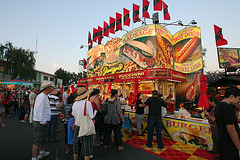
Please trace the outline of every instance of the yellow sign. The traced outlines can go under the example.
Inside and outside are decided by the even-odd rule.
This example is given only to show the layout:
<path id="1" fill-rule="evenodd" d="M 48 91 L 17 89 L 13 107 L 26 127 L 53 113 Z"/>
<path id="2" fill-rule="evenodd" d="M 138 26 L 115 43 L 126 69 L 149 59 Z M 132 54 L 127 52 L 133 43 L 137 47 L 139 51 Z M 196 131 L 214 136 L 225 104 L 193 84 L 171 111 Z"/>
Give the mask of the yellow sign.
<path id="1" fill-rule="evenodd" d="M 108 66 L 103 67 L 102 72 L 103 72 L 102 75 L 113 74 L 114 74 L 118 71 L 120 71 L 124 68 L 124 64 L 122 63 L 117 64 L 116 66 L 106 67 Z"/>
<path id="2" fill-rule="evenodd" d="M 210 125 L 206 124 L 197 123 L 180 120 L 173 119 L 169 118 L 163 118 L 163 123 L 171 136 L 174 139 L 172 140 L 180 141 L 186 144 L 190 144 L 199 148 L 211 150 L 213 146 L 213 144 L 211 136 L 211 130 Z"/>
<path id="3" fill-rule="evenodd" d="M 173 37 L 173 43 L 175 44 L 182 40 L 190 38 L 197 37 L 200 39 L 201 39 L 200 28 L 196 27 L 190 27 L 192 28 L 188 28 L 180 31 L 176 33 Z"/>
<path id="4" fill-rule="evenodd" d="M 190 62 L 186 63 L 179 63 L 175 62 L 175 70 L 183 73 L 188 73 L 197 71 L 201 69 L 202 69 L 203 63 L 202 58 L 200 58 L 196 60 L 189 63 Z"/>
<path id="5" fill-rule="evenodd" d="M 172 34 L 164 27 L 160 25 L 156 25 L 156 34 L 161 36 L 165 38 L 173 45 L 173 41 Z"/>
<path id="6" fill-rule="evenodd" d="M 148 36 L 155 36 L 155 25 L 145 25 L 147 26 L 143 26 L 135 29 L 130 32 L 129 32 L 122 37 L 122 45 L 123 45 L 127 42 L 131 40 Z"/>

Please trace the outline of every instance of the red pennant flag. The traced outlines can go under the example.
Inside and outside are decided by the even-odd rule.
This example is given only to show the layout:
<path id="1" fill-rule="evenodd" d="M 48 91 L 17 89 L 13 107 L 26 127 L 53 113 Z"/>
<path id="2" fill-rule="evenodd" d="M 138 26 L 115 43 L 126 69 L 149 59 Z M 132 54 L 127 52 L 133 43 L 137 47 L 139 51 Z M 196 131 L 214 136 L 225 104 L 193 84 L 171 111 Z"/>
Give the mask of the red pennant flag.
<path id="1" fill-rule="evenodd" d="M 139 22 L 140 22 L 139 13 L 139 8 L 141 7 L 133 3 L 133 21 L 134 23 Z"/>
<path id="2" fill-rule="evenodd" d="M 98 41 L 102 41 L 103 37 L 102 32 L 103 28 L 99 26 L 98 27 Z"/>
<path id="3" fill-rule="evenodd" d="M 215 36 L 216 42 L 216 46 L 227 45 L 228 44 L 227 40 L 223 38 L 222 30 L 223 29 L 215 25 L 214 26 Z"/>
<path id="4" fill-rule="evenodd" d="M 124 25 L 126 26 L 130 26 L 130 20 L 129 13 L 130 11 L 124 8 L 123 7 L 124 19 Z"/>
<path id="5" fill-rule="evenodd" d="M 116 12 L 116 31 L 121 30 L 122 32 L 122 14 Z"/>
<path id="6" fill-rule="evenodd" d="M 93 42 L 97 42 L 98 36 L 98 30 L 94 28 L 93 29 Z"/>
<path id="7" fill-rule="evenodd" d="M 115 34 L 115 19 L 111 17 L 110 18 L 110 28 L 109 26 L 110 33 Z"/>
<path id="8" fill-rule="evenodd" d="M 88 39 L 88 45 L 91 50 L 93 42 L 91 38 L 91 34 L 89 30 Z"/>
<path id="9" fill-rule="evenodd" d="M 147 0 L 143 0 L 143 12 L 142 10 L 143 16 L 142 17 L 146 18 L 150 18 L 150 16 L 148 12 L 149 3 L 151 3 Z"/>
<path id="10" fill-rule="evenodd" d="M 164 3 L 166 2 L 162 1 L 164 10 L 164 20 L 170 20 L 170 16 L 168 12 L 168 6 Z"/>
<path id="11" fill-rule="evenodd" d="M 109 27 L 108 22 L 107 24 L 104 20 L 104 36 L 109 37 Z"/>
<path id="12" fill-rule="evenodd" d="M 162 11 L 162 0 L 154 0 L 154 11 Z"/>
<path id="13" fill-rule="evenodd" d="M 84 69 L 87 69 L 87 62 L 85 58 L 83 59 L 84 65 Z"/>

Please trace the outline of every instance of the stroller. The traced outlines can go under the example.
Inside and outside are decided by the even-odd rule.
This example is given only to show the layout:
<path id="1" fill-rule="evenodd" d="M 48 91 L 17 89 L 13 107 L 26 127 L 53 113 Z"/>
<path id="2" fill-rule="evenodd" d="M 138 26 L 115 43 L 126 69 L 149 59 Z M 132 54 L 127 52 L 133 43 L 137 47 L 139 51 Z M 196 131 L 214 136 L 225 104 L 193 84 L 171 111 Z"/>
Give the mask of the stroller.
<path id="1" fill-rule="evenodd" d="M 127 116 L 124 115 L 124 124 L 120 127 L 125 130 L 125 133 L 129 133 L 129 138 L 132 138 L 132 124 L 131 119 Z"/>

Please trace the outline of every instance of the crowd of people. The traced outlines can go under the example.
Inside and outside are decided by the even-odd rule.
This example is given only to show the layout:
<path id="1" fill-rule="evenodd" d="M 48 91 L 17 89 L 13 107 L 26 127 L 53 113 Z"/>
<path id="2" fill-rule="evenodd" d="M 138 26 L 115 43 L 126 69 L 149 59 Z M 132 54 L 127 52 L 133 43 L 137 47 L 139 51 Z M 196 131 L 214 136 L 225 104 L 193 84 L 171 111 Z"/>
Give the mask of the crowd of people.
<path id="1" fill-rule="evenodd" d="M 79 154 L 83 155 L 85 160 L 91 159 L 94 155 L 93 151 L 93 147 L 103 145 L 103 149 L 107 150 L 111 141 L 115 144 L 119 152 L 125 149 L 121 143 L 121 127 L 124 122 L 124 105 L 127 105 L 126 100 L 130 99 L 130 104 L 134 104 L 137 121 L 137 132 L 138 136 L 145 136 L 142 132 L 142 123 L 144 116 L 144 109 L 147 105 L 149 108 L 147 126 L 147 142 L 146 147 L 153 148 L 153 133 L 155 127 L 158 147 L 159 151 L 164 148 L 162 140 L 162 109 L 167 108 L 169 112 L 174 112 L 174 103 L 170 94 L 164 101 L 161 94 L 156 90 L 152 91 L 152 96 L 146 99 L 144 98 L 142 93 L 138 93 L 135 100 L 133 100 L 133 93 L 128 99 L 124 99 L 122 95 L 116 90 L 112 89 L 109 98 L 103 99 L 100 95 L 100 90 L 94 89 L 91 91 L 85 89 L 85 87 L 80 87 L 73 93 L 69 94 L 69 87 L 64 87 L 64 91 L 61 95 L 58 89 L 53 86 L 51 82 L 42 82 L 40 91 L 37 93 L 35 88 L 28 90 L 24 85 L 18 90 L 6 90 L 0 93 L 0 126 L 3 127 L 7 126 L 3 122 L 2 115 L 8 116 L 18 110 L 18 118 L 19 122 L 32 124 L 34 129 L 34 138 L 32 148 L 32 160 L 36 160 L 51 155 L 49 151 L 44 150 L 45 142 L 52 143 L 60 142 L 61 138 L 56 135 L 59 119 L 60 117 L 65 130 L 65 137 L 64 141 L 66 145 L 66 153 L 70 155 L 70 159 L 78 160 Z M 225 89 L 225 96 L 221 100 L 219 95 L 208 97 L 210 106 L 210 110 L 205 110 L 204 113 L 209 122 L 211 128 L 213 143 L 213 147 L 210 153 L 219 154 L 221 159 L 228 159 L 229 155 L 233 159 L 239 159 L 240 141 L 240 132 L 238 124 L 238 120 L 240 107 L 240 89 L 234 86 Z M 81 129 L 86 125 L 82 120 L 86 115 L 94 122 L 94 134 L 90 134 L 80 135 Z M 101 110 L 106 106 L 106 111 Z"/>

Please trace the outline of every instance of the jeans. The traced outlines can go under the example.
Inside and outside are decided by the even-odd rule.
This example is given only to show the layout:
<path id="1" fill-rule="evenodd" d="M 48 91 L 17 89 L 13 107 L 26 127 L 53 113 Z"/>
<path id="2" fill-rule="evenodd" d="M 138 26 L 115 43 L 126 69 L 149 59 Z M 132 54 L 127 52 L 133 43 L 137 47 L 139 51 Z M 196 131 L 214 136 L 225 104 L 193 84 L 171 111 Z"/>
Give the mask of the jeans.
<path id="1" fill-rule="evenodd" d="M 121 147 L 121 124 L 113 125 L 115 124 L 105 124 L 104 140 L 104 145 L 109 145 L 109 141 L 112 130 L 113 128 L 114 132 L 114 141 L 115 145 L 119 147 L 120 145 Z"/>
<path id="2" fill-rule="evenodd" d="M 144 116 L 144 114 L 141 114 L 135 113 L 135 115 L 137 119 L 137 132 L 138 134 L 142 134 L 141 129 L 142 123 Z"/>
<path id="3" fill-rule="evenodd" d="M 22 120 L 24 120 L 25 111 L 23 107 L 20 107 L 19 110 L 18 115 L 19 113 L 19 118 L 18 116 L 19 121 Z"/>
<path id="4" fill-rule="evenodd" d="M 57 128 L 59 115 L 51 115 L 51 118 L 49 126 L 48 135 L 48 140 L 54 141 L 55 139 L 56 141 L 56 130 Z"/>
<path id="5" fill-rule="evenodd" d="M 157 141 L 158 147 L 159 149 L 163 149 L 162 138 L 162 117 L 160 116 L 148 116 L 147 128 L 148 134 L 148 146 L 150 147 L 154 146 L 152 144 L 153 139 L 153 135 L 154 127 L 154 125 L 157 133 Z"/>
<path id="6" fill-rule="evenodd" d="M 217 147 L 217 146 L 218 132 L 217 127 L 215 127 L 211 126 L 212 137 L 213 141 L 213 147 L 212 151 L 217 152 L 218 152 Z"/>

